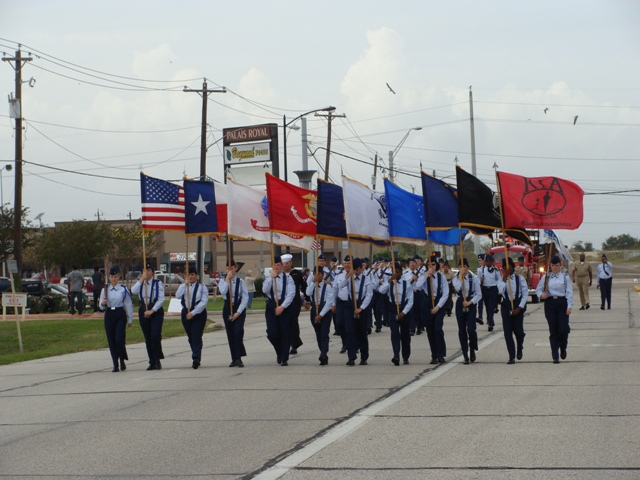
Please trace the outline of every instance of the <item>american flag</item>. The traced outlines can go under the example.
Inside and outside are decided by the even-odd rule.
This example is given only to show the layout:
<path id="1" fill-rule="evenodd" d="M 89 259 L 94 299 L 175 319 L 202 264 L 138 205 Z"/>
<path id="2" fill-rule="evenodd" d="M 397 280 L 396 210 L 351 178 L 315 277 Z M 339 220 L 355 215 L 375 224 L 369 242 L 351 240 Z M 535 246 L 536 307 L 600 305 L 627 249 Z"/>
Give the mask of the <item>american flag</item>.
<path id="1" fill-rule="evenodd" d="M 147 176 L 142 173 L 140 174 L 141 186 L 142 218 L 142 226 L 143 230 L 185 230 L 184 192 L 183 188 L 166 181 Z"/>
<path id="2" fill-rule="evenodd" d="M 312 243 L 311 248 L 312 251 L 319 250 L 321 249 L 321 243 L 318 241 L 314 239 Z"/>

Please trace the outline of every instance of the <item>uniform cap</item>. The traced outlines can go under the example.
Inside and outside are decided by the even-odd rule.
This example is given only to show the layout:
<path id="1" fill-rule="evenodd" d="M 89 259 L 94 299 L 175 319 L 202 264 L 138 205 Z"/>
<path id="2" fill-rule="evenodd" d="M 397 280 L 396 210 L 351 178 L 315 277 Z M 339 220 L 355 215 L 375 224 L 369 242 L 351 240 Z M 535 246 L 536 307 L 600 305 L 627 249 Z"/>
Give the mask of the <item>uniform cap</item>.
<path id="1" fill-rule="evenodd" d="M 347 261 L 351 261 L 351 257 L 350 255 L 346 255 L 344 258 L 345 263 Z"/>
<path id="2" fill-rule="evenodd" d="M 147 262 L 146 265 L 146 269 L 152 269 L 153 271 L 153 267 L 151 263 Z"/>
<path id="3" fill-rule="evenodd" d="M 486 255 L 484 254 L 478 254 L 478 259 L 484 260 L 486 257 Z"/>
<path id="4" fill-rule="evenodd" d="M 274 264 L 282 263 L 282 259 L 281 256 L 276 256 L 278 255 L 274 256 Z"/>
<path id="5" fill-rule="evenodd" d="M 354 258 L 352 264 L 354 270 L 362 267 L 363 261 L 362 263 L 362 259 L 358 258 Z"/>
<path id="6" fill-rule="evenodd" d="M 228 259 L 226 265 L 228 267 L 236 267 L 236 263 L 235 260 L 231 259 Z"/>
<path id="7" fill-rule="evenodd" d="M 283 263 L 287 262 L 292 261 L 292 257 L 293 258 L 291 254 L 284 254 L 280 256 Z"/>
<path id="8" fill-rule="evenodd" d="M 468 259 L 467 258 L 463 258 L 459 263 L 459 265 L 463 265 L 468 267 L 469 265 Z"/>
<path id="9" fill-rule="evenodd" d="M 188 273 L 191 274 L 198 274 L 198 271 L 196 267 L 189 267 Z"/>
<path id="10" fill-rule="evenodd" d="M 560 256 L 556 255 L 554 256 L 553 256 L 551 260 L 551 264 L 560 264 L 561 262 Z"/>
<path id="11" fill-rule="evenodd" d="M 485 259 L 487 261 L 494 261 L 494 259 L 493 255 L 487 255 Z"/>
<path id="12" fill-rule="evenodd" d="M 111 267 L 109 271 L 109 275 L 115 275 L 119 274 L 119 267 L 116 265 L 115 265 Z"/>
<path id="13" fill-rule="evenodd" d="M 332 257 L 331 262 L 336 262 L 338 261 L 337 257 L 333 256 L 335 257 Z"/>
<path id="14" fill-rule="evenodd" d="M 323 254 L 319 254 L 318 257 L 318 259 L 325 259 L 325 255 Z"/>

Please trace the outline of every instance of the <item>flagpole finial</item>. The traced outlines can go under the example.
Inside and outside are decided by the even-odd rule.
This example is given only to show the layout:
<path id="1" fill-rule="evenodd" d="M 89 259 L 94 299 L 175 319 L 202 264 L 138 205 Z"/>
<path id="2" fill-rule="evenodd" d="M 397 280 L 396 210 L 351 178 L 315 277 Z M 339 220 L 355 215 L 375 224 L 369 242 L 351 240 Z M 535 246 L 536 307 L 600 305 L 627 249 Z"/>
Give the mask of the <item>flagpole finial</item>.
<path id="1" fill-rule="evenodd" d="M 459 162 L 457 155 L 456 155 L 454 159 L 454 163 L 457 165 Z"/>
<path id="2" fill-rule="evenodd" d="M 493 170 L 497 170 L 499 167 L 497 163 L 495 161 L 492 167 L 493 168 L 495 169 Z"/>

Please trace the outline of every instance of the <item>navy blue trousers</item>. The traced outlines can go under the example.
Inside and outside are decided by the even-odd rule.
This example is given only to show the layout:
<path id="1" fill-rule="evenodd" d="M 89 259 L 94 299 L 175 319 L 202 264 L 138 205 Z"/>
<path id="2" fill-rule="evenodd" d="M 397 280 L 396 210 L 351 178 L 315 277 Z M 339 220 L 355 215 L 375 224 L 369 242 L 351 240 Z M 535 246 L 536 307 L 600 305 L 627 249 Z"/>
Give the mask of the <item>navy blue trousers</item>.
<path id="1" fill-rule="evenodd" d="M 497 286 L 489 287 L 481 286 L 482 292 L 483 302 L 486 309 L 486 317 L 488 326 L 495 326 L 494 318 L 495 310 L 497 305 L 498 295 L 498 290 Z M 479 318 L 483 317 L 481 313 Z"/>
<path id="2" fill-rule="evenodd" d="M 510 360 L 516 358 L 516 342 L 518 347 L 522 348 L 525 335 L 523 323 L 524 319 L 524 310 L 521 310 L 519 314 L 515 316 L 512 316 L 511 301 L 505 298 L 501 305 L 501 314 L 505 340 Z"/>
<path id="3" fill-rule="evenodd" d="M 559 360 L 559 349 L 566 349 L 568 342 L 568 336 L 570 332 L 569 317 L 566 313 L 567 307 L 567 301 L 565 297 L 560 297 L 556 299 L 549 297 L 544 301 L 544 312 L 548 323 L 550 335 L 549 337 L 553 360 Z"/>
<path id="4" fill-rule="evenodd" d="M 392 304 L 389 310 L 389 325 L 391 333 L 391 341 L 394 358 L 399 358 L 401 353 L 404 360 L 409 360 L 411 353 L 411 344 L 410 325 L 412 313 L 411 312 L 399 321 L 397 317 L 396 305 Z"/>
<path id="5" fill-rule="evenodd" d="M 139 310 L 139 319 L 141 328 L 144 335 L 147 352 L 149 360 L 149 364 L 154 365 L 160 360 L 164 358 L 161 342 L 162 336 L 162 331 L 164 316 L 164 310 L 162 308 L 146 319 L 143 310 Z"/>
<path id="6" fill-rule="evenodd" d="M 288 360 L 292 337 L 292 318 L 288 307 L 280 316 L 275 315 L 275 301 L 268 300 L 265 312 L 266 322 L 266 329 L 267 337 L 274 349 L 278 358 L 283 362 Z"/>
<path id="7" fill-rule="evenodd" d="M 605 303 L 607 304 L 606 307 L 609 308 L 611 307 L 611 298 L 612 282 L 612 277 L 605 280 L 599 279 L 600 292 L 601 296 L 601 307 L 605 307 Z"/>
<path id="8" fill-rule="evenodd" d="M 113 310 L 109 309 L 105 311 L 104 325 L 110 352 L 114 366 L 118 366 L 118 360 L 128 360 L 126 345 L 126 336 L 127 318 L 125 309 L 120 307 Z"/>
<path id="9" fill-rule="evenodd" d="M 478 340 L 476 328 L 476 305 L 474 304 L 470 305 L 467 312 L 464 312 L 463 301 L 461 297 L 458 297 L 456 304 L 456 317 L 458 325 L 458 333 L 461 349 L 465 359 L 467 359 L 469 349 L 477 350 L 478 346 Z"/>
<path id="10" fill-rule="evenodd" d="M 314 319 L 316 315 L 315 309 L 315 305 L 312 305 L 310 316 L 311 323 L 314 329 L 318 347 L 320 351 L 320 357 L 324 358 L 328 358 L 329 344 L 329 335 L 331 324 L 332 315 L 330 310 L 324 317 L 323 316 L 320 322 L 316 323 Z"/>
<path id="11" fill-rule="evenodd" d="M 246 356 L 246 350 L 243 343 L 244 333 L 244 328 L 246 317 L 246 309 L 235 321 L 230 321 L 229 309 L 226 303 L 223 309 L 223 317 L 232 361 L 240 360 L 242 356 Z"/>
<path id="12" fill-rule="evenodd" d="M 207 318 L 207 314 L 206 310 L 195 316 L 190 320 L 186 319 L 187 310 L 183 308 L 181 316 L 183 327 L 187 335 L 189 344 L 192 351 L 192 359 L 200 361 L 203 346 L 203 342 L 202 338 Z"/>
<path id="13" fill-rule="evenodd" d="M 439 357 L 446 357 L 446 345 L 443 328 L 444 317 L 446 312 L 444 308 L 439 309 L 435 315 L 431 313 L 432 308 L 431 307 L 432 303 L 430 297 L 427 297 L 424 304 L 425 327 L 430 348 L 432 360 Z"/>

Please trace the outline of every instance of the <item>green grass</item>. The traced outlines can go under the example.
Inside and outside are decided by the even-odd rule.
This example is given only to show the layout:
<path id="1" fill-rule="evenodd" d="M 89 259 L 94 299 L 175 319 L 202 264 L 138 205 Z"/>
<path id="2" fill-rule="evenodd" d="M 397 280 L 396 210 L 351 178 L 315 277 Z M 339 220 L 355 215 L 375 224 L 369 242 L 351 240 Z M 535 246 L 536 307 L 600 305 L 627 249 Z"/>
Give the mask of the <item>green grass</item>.
<path id="1" fill-rule="evenodd" d="M 104 329 L 104 322 L 102 317 L 91 317 L 79 319 L 39 320 L 20 322 L 24 353 L 20 354 L 16 321 L 0 322 L 0 365 L 84 351 L 99 349 L 108 347 Z M 185 335 L 180 318 L 166 316 L 163 325 L 163 338 L 168 338 Z M 131 344 L 144 342 L 144 338 L 138 322 L 137 308 L 134 308 L 135 317 L 133 325 L 127 329 L 127 343 Z M 210 301 L 207 306 L 207 312 L 221 312 L 224 303 L 220 297 L 214 301 Z M 252 310 L 265 310 L 265 298 L 254 298 Z M 165 300 L 165 311 L 169 303 L 169 300 Z"/>

